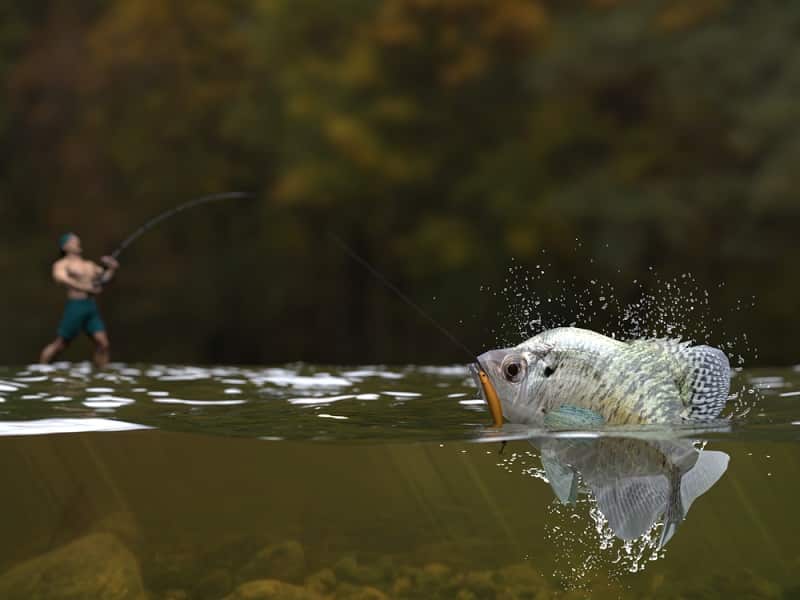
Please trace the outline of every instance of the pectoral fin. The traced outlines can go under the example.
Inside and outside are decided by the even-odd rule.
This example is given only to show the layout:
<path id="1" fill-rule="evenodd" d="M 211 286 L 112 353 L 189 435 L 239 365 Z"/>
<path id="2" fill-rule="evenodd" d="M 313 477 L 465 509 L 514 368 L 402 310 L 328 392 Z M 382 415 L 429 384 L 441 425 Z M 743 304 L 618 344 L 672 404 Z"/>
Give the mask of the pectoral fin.
<path id="1" fill-rule="evenodd" d="M 543 451 L 540 457 L 541 462 L 550 485 L 559 501 L 563 504 L 568 504 L 573 503 L 577 500 L 578 484 L 578 476 L 570 467 L 562 463 L 550 453 Z"/>
<path id="2" fill-rule="evenodd" d="M 605 420 L 602 415 L 589 409 L 572 405 L 563 405 L 558 408 L 547 413 L 544 419 L 544 424 L 547 428 L 558 429 L 585 428 L 592 428 L 599 427 L 605 424 Z"/>

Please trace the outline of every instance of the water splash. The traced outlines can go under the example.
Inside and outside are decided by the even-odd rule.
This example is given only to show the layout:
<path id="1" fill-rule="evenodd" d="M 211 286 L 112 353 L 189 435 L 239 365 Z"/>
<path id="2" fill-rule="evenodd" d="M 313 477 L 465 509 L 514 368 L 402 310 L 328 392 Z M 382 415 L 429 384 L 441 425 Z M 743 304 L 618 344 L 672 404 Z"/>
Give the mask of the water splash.
<path id="1" fill-rule="evenodd" d="M 497 313 L 497 326 L 491 330 L 498 347 L 513 346 L 547 329 L 564 326 L 574 326 L 595 330 L 615 339 L 676 338 L 696 344 L 708 344 L 722 349 L 728 356 L 734 368 L 741 370 L 748 361 L 758 358 L 758 351 L 751 343 L 746 332 L 732 333 L 725 330 L 726 317 L 731 313 L 747 311 L 755 306 L 755 298 L 738 300 L 734 306 L 720 311 L 712 292 L 702 287 L 690 272 L 669 278 L 661 276 L 651 267 L 645 276 L 616 283 L 598 276 L 586 279 L 555 277 L 552 263 L 544 261 L 531 265 L 523 265 L 512 260 L 502 287 L 497 290 L 482 288 L 503 300 L 504 309 Z M 730 405 L 734 416 L 743 417 L 760 397 L 753 388 L 740 387 L 732 388 Z"/>
<path id="2" fill-rule="evenodd" d="M 547 508 L 545 535 L 555 550 L 557 568 L 554 574 L 566 589 L 589 591 L 597 585 L 598 580 L 608 580 L 617 581 L 627 574 L 641 572 L 651 563 L 666 556 L 666 550 L 659 547 L 662 524 L 656 523 L 638 538 L 631 540 L 621 540 L 615 534 L 588 489 L 582 483 L 579 487 L 580 494 L 574 504 L 565 505 L 555 500 Z M 508 472 L 530 477 L 549 483 L 545 471 L 538 464 L 538 454 L 532 451 L 512 453 L 497 464 Z"/>

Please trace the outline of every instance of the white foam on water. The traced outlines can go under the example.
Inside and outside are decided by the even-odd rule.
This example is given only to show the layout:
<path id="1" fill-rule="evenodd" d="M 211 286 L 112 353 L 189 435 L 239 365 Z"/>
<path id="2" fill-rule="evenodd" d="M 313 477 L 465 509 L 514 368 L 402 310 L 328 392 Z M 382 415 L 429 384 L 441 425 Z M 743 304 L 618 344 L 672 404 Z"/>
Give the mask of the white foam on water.
<path id="1" fill-rule="evenodd" d="M 157 378 L 161 381 L 193 381 L 205 379 L 209 379 L 209 375 L 206 373 L 187 373 L 183 374 L 163 375 Z"/>
<path id="2" fill-rule="evenodd" d="M 135 402 L 133 399 L 108 395 L 102 395 L 104 396 L 88 397 L 82 404 L 85 406 L 92 408 L 115 408 L 131 404 Z"/>
<path id="3" fill-rule="evenodd" d="M 349 419 L 349 418 L 345 416 L 328 414 L 327 413 L 324 413 L 316 415 L 321 418 L 327 418 L 339 420 L 345 420 Z"/>
<path id="4" fill-rule="evenodd" d="M 314 376 L 299 376 L 295 375 L 285 376 L 267 376 L 262 378 L 261 381 L 284 387 L 300 387 L 304 388 L 325 387 L 346 387 L 351 385 L 350 381 L 346 379 L 325 374 Z"/>
<path id="5" fill-rule="evenodd" d="M 794 391 L 792 392 L 783 392 L 779 394 L 782 397 L 789 397 L 800 396 L 800 391 Z"/>
<path id="6" fill-rule="evenodd" d="M 179 404 L 199 406 L 213 406 L 236 405 L 245 404 L 246 400 L 189 400 L 167 397 L 169 398 L 157 398 L 152 401 L 163 404 Z"/>
<path id="7" fill-rule="evenodd" d="M 462 377 L 468 374 L 468 368 L 463 365 L 452 365 L 450 366 L 423 366 L 418 369 L 421 372 L 428 374 L 444 376 L 449 376 Z"/>
<path id="8" fill-rule="evenodd" d="M 390 396 L 400 398 L 406 398 L 419 397 L 423 395 L 421 393 L 413 392 L 389 391 L 383 391 L 380 393 Z"/>
<path id="9" fill-rule="evenodd" d="M 169 396 L 169 392 L 163 391 L 150 391 L 146 394 L 152 397 L 165 397 Z"/>
<path id="10" fill-rule="evenodd" d="M 54 365 L 44 364 L 33 364 L 27 366 L 27 371 L 34 372 L 49 373 L 54 371 L 58 368 Z"/>
<path id="11" fill-rule="evenodd" d="M 352 399 L 356 396 L 349 394 L 347 395 L 342 395 L 326 397 L 291 398 L 287 400 L 289 403 L 297 405 L 307 405 L 326 404 L 346 399 Z"/>
<path id="12" fill-rule="evenodd" d="M 485 404 L 485 401 L 481 399 L 471 399 L 469 400 L 461 400 L 460 399 L 459 404 L 464 405 L 481 405 Z"/>
<path id="13" fill-rule="evenodd" d="M 355 399 L 362 400 L 376 400 L 380 398 L 380 394 L 370 393 L 363 393 L 355 396 Z"/>
<path id="14" fill-rule="evenodd" d="M 404 374 L 365 368 L 363 369 L 353 370 L 342 373 L 343 376 L 349 378 L 357 378 L 359 379 L 369 377 L 376 377 L 386 379 L 391 379 L 395 380 L 404 378 Z"/>
<path id="15" fill-rule="evenodd" d="M 227 394 L 232 395 L 242 394 L 243 393 L 240 389 L 236 388 L 227 388 L 223 390 L 223 393 Z"/>
<path id="16" fill-rule="evenodd" d="M 146 426 L 117 420 L 98 418 L 55 418 L 53 419 L 46 419 L 23 421 L 0 421 L 0 436 L 21 436 L 66 433 L 101 432 L 126 431 L 152 429 Z"/>
<path id="17" fill-rule="evenodd" d="M 72 399 L 71 397 L 65 396 L 52 396 L 50 397 L 45 399 L 46 402 L 60 402 L 71 401 Z"/>
<path id="18" fill-rule="evenodd" d="M 92 387 L 90 388 L 86 388 L 86 392 L 93 393 L 99 393 L 103 394 L 115 392 L 113 388 L 99 387 Z"/>

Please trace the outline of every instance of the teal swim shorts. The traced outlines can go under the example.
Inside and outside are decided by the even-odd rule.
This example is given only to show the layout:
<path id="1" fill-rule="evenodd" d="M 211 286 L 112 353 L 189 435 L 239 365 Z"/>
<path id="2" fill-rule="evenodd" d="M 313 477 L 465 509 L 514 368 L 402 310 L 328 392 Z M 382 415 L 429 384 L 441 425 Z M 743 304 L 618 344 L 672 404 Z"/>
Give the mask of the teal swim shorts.
<path id="1" fill-rule="evenodd" d="M 67 301 L 62 319 L 58 328 L 58 336 L 67 341 L 69 341 L 76 337 L 82 330 L 91 335 L 105 330 L 105 326 L 100 315 L 97 305 L 94 299 L 89 298 L 85 299 L 71 299 Z"/>

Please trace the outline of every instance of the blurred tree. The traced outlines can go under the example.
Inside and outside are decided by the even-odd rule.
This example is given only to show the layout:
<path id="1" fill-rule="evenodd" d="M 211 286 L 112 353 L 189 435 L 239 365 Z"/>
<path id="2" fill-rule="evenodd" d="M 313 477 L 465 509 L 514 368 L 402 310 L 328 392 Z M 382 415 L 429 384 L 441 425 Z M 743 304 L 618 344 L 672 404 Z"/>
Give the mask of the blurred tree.
<path id="1" fill-rule="evenodd" d="M 793 51 L 800 25 L 800 9 L 790 4 L 719 0 L 256 0 L 178 2 L 157 0 L 92 0 L 77 7 L 62 0 L 39 0 L 18 6 L 0 1 L 0 71 L 7 93 L 0 100 L 0 128 L 5 140 L 0 181 L 0 267 L 14 283 L 0 301 L 4 331 L 19 344 L 0 349 L 0 363 L 30 360 L 56 324 L 60 300 L 46 276 L 57 233 L 73 228 L 84 234 L 91 255 L 107 251 L 142 220 L 189 197 L 226 189 L 252 189 L 258 200 L 198 209 L 148 235 L 125 255 L 119 281 L 104 300 L 119 359 L 234 362 L 315 361 L 439 361 L 465 358 L 423 320 L 395 299 L 331 239 L 334 233 L 476 349 L 495 343 L 486 332 L 503 329 L 504 296 L 479 292 L 481 287 L 501 288 L 512 256 L 520 266 L 551 263 L 551 273 L 586 284 L 595 277 L 614 282 L 622 301 L 634 301 L 651 266 L 668 277 L 690 271 L 717 296 L 724 334 L 748 331 L 766 363 L 795 361 L 795 265 L 800 256 L 794 233 L 800 211 L 794 192 L 800 145 L 797 93 L 800 67 Z M 762 298 L 752 312 L 722 310 L 754 294 Z M 570 323 L 577 308 L 566 306 L 557 317 Z"/>

